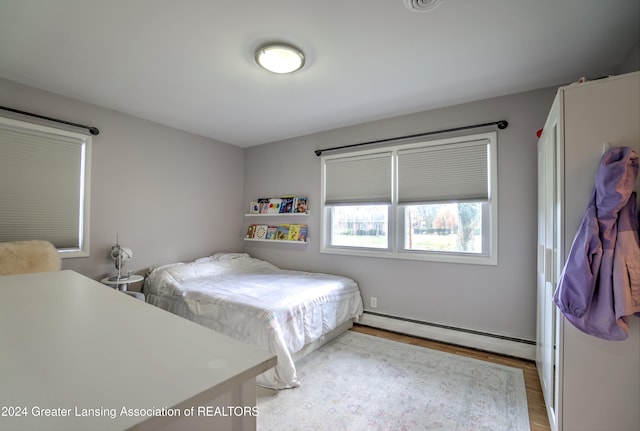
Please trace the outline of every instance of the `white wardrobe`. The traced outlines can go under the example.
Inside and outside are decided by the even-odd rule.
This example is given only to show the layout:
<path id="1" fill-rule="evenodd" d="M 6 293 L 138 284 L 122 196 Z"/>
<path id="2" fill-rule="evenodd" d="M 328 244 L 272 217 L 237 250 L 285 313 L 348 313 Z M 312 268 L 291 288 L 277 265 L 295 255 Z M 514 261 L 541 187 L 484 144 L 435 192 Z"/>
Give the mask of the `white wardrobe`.
<path id="1" fill-rule="evenodd" d="M 607 341 L 583 333 L 570 324 L 557 309 L 552 299 L 560 274 L 592 192 L 600 158 L 607 146 L 630 146 L 640 152 L 640 72 L 580 83 L 559 88 L 538 144 L 538 312 L 536 360 L 552 431 L 640 431 L 640 318 L 632 317 L 629 338 L 624 341 Z M 636 184 L 636 191 L 640 192 L 640 179 Z"/>

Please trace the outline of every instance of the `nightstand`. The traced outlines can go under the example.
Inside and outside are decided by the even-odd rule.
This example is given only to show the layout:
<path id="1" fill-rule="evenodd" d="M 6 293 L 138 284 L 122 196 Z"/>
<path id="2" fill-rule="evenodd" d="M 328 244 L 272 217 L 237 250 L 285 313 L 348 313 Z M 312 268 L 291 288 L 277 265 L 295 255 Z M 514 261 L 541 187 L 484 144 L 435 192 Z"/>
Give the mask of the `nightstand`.
<path id="1" fill-rule="evenodd" d="M 121 291 L 126 292 L 129 284 L 143 281 L 145 277 L 133 274 L 126 278 L 121 278 L 118 280 L 110 280 L 110 277 L 106 277 L 101 280 L 101 283 L 108 285 L 116 289 Z"/>

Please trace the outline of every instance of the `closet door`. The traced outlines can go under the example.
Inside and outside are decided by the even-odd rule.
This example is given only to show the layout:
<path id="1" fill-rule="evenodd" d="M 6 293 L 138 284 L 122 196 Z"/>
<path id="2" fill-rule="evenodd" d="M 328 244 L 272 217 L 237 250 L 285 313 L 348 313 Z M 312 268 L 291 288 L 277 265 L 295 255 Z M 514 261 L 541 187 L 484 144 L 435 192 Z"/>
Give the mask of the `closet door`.
<path id="1" fill-rule="evenodd" d="M 552 429 L 557 430 L 557 390 L 556 367 L 557 355 L 556 345 L 557 331 L 556 322 L 557 316 L 553 298 L 559 273 L 558 256 L 559 222 L 560 211 L 559 196 L 559 135 L 558 130 L 559 118 L 558 99 L 554 105 L 538 143 L 538 271 L 537 278 L 538 310 L 537 343 L 536 359 L 538 371 Z"/>
<path id="2" fill-rule="evenodd" d="M 585 334 L 577 329 L 562 317 L 560 342 L 561 366 L 559 427 L 563 431 L 595 431 L 608 430 L 615 431 L 640 430 L 640 318 L 630 317 L 629 338 L 623 341 L 608 341 Z M 561 92 L 564 101 L 562 118 L 564 157 L 562 180 L 564 184 L 563 209 L 563 257 L 567 256 L 591 195 L 600 158 L 609 143 L 613 146 L 628 146 L 640 150 L 640 73 L 635 73 L 564 87 Z M 640 192 L 640 179 L 635 188 Z"/>

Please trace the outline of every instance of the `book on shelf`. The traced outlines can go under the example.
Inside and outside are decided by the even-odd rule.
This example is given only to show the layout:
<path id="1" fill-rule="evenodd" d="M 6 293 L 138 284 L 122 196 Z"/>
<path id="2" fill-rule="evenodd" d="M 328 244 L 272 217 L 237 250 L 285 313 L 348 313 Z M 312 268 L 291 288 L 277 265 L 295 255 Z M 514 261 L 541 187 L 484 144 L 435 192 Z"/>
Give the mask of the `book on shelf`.
<path id="1" fill-rule="evenodd" d="M 275 239 L 278 240 L 286 240 L 288 239 L 289 231 L 289 224 L 280 224 L 277 229 Z"/>
<path id="2" fill-rule="evenodd" d="M 249 211 L 250 214 L 283 214 L 306 213 L 308 212 L 308 200 L 306 196 L 285 195 L 279 198 L 259 198 L 255 201 L 251 201 Z"/>
<path id="3" fill-rule="evenodd" d="M 281 224 L 277 226 L 273 225 L 265 225 L 253 224 L 248 227 L 245 238 L 249 239 L 272 240 L 307 242 L 307 224 Z"/>
<path id="4" fill-rule="evenodd" d="M 249 226 L 245 237 L 248 238 L 254 238 L 256 227 L 257 225 L 254 224 Z"/>
<path id="5" fill-rule="evenodd" d="M 302 227 L 298 224 L 290 224 L 289 226 L 289 230 L 287 238 L 287 240 L 292 241 L 297 241 L 300 231 L 300 227 Z"/>
<path id="6" fill-rule="evenodd" d="M 250 204 L 249 214 L 259 214 L 260 212 L 260 203 L 256 201 L 252 201 Z"/>
<path id="7" fill-rule="evenodd" d="M 254 238 L 257 239 L 266 239 L 268 227 L 267 225 L 257 225 L 255 229 Z"/>
<path id="8" fill-rule="evenodd" d="M 298 236 L 296 240 L 302 242 L 306 242 L 307 240 L 307 225 L 305 224 L 301 224 Z"/>
<path id="9" fill-rule="evenodd" d="M 293 196 L 283 196 L 281 199 L 280 213 L 293 213 L 294 211 L 294 203 L 295 197 Z"/>
<path id="10" fill-rule="evenodd" d="M 296 197 L 295 199 L 294 212 L 299 213 L 306 213 L 308 209 L 307 206 L 307 197 Z"/>
<path id="11" fill-rule="evenodd" d="M 267 214 L 276 214 L 280 213 L 280 208 L 282 203 L 282 199 L 278 198 L 270 198 L 269 201 L 268 207 Z"/>
<path id="12" fill-rule="evenodd" d="M 264 239 L 272 240 L 276 238 L 276 235 L 278 227 L 276 226 L 269 226 L 267 227 L 266 238 Z"/>
<path id="13" fill-rule="evenodd" d="M 262 214 L 267 214 L 269 209 L 269 206 L 270 198 L 259 198 L 257 201 L 259 205 L 259 213 Z"/>

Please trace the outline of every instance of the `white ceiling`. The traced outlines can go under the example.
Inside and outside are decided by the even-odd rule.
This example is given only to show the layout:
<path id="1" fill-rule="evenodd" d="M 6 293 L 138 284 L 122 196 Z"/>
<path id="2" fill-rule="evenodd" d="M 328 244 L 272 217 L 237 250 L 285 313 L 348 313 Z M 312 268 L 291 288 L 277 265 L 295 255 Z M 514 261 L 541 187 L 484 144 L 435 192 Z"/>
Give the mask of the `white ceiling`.
<path id="1" fill-rule="evenodd" d="M 429 12 L 409 11 L 401 0 L 0 0 L 0 77 L 178 128 L 241 147 L 246 147 L 393 116 L 575 81 L 582 76 L 593 78 L 613 73 L 640 39 L 640 0 L 446 0 Z M 259 69 L 253 58 L 256 47 L 270 40 L 284 41 L 299 46 L 306 54 L 306 65 L 301 71 L 284 77 Z"/>

